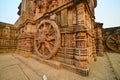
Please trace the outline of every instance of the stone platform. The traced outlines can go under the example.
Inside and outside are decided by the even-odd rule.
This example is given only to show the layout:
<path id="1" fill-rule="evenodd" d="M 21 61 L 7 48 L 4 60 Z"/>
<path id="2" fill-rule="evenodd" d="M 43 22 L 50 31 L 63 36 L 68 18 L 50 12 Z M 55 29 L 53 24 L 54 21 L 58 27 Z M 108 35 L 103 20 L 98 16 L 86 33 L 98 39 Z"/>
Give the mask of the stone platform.
<path id="1" fill-rule="evenodd" d="M 58 69 L 51 66 L 45 65 L 47 64 L 42 63 L 36 59 L 35 59 L 31 57 L 29 58 L 25 58 L 19 55 L 11 53 L 7 54 L 0 54 L 0 80 L 43 80 L 43 75 L 46 75 L 47 79 L 50 80 L 115 80 L 120 79 L 120 73 L 119 75 L 120 69 L 120 65 L 118 64 L 120 61 L 120 54 L 112 53 L 105 53 L 108 54 L 103 57 L 97 57 L 97 61 L 92 63 L 91 69 L 89 75 L 90 76 L 85 77 L 74 73 L 69 71 L 62 68 Z M 115 62 L 115 63 L 113 62 L 114 60 Z M 107 56 L 108 55 L 110 56 Z"/>

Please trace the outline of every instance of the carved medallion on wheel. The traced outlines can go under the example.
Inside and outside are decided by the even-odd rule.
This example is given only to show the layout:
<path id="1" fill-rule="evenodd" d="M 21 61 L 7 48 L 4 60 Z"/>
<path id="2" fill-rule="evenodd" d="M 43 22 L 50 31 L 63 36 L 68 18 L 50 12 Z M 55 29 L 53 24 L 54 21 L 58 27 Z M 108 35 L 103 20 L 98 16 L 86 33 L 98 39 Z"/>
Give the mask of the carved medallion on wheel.
<path id="1" fill-rule="evenodd" d="M 38 24 L 36 31 L 35 37 L 34 40 L 34 44 L 35 50 L 40 57 L 44 59 L 49 59 L 53 57 L 57 51 L 60 46 L 60 33 L 59 29 L 57 25 L 54 21 L 48 20 L 44 20 L 39 23 L 41 24 Z"/>

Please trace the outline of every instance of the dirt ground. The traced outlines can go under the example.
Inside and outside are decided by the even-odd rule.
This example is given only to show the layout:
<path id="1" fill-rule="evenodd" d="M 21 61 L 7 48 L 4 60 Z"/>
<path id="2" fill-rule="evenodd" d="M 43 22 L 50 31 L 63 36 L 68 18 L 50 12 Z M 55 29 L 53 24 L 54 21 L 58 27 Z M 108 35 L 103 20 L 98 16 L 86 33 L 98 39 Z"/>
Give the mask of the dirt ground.
<path id="1" fill-rule="evenodd" d="M 120 80 L 120 54 L 116 53 L 111 53 L 105 52 L 105 53 L 104 57 L 97 57 L 97 61 L 92 63 L 91 65 L 91 69 L 89 75 L 90 76 L 85 77 L 69 71 L 62 68 L 60 69 L 56 69 L 48 65 L 41 63 L 37 60 L 31 57 L 29 58 L 25 58 L 17 54 L 9 53 L 4 54 L 0 53 L 0 80 L 43 80 L 43 78 L 44 74 L 47 78 L 47 80 Z"/>

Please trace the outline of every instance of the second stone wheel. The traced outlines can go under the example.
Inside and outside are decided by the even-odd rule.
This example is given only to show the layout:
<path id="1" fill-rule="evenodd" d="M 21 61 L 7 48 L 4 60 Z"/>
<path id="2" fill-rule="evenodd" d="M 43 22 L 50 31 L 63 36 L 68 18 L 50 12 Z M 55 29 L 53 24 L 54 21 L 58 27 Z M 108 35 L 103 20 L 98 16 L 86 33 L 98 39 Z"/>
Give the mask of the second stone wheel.
<path id="1" fill-rule="evenodd" d="M 114 31 L 116 32 L 108 36 L 107 41 L 106 39 L 106 44 L 108 47 L 109 48 L 114 51 L 117 52 L 119 52 L 120 54 L 120 29 L 116 30 L 118 31 Z"/>

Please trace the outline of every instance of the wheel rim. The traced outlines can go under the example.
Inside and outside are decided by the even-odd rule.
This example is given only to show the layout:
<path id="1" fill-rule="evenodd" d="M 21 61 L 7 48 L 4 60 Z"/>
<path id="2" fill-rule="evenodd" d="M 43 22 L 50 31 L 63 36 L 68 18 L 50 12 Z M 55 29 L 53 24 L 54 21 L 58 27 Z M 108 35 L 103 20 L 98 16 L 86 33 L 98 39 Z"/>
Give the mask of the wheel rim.
<path id="1" fill-rule="evenodd" d="M 35 50 L 39 56 L 43 58 L 44 59 L 49 59 L 53 56 L 54 56 L 60 46 L 60 34 L 57 24 L 53 21 L 48 20 L 45 20 L 41 21 L 41 22 L 37 27 L 37 28 L 34 41 Z"/>

